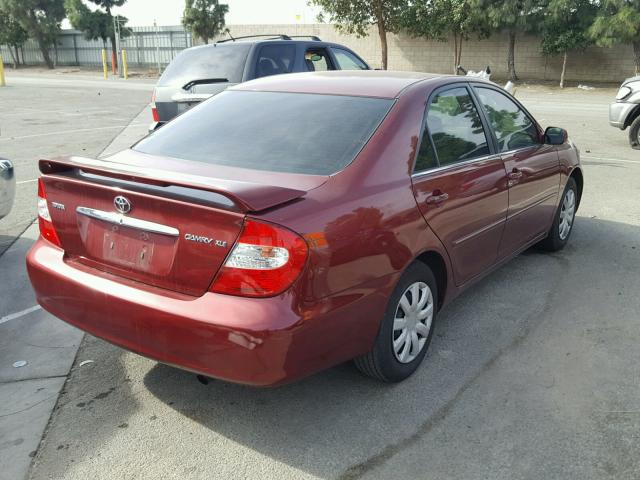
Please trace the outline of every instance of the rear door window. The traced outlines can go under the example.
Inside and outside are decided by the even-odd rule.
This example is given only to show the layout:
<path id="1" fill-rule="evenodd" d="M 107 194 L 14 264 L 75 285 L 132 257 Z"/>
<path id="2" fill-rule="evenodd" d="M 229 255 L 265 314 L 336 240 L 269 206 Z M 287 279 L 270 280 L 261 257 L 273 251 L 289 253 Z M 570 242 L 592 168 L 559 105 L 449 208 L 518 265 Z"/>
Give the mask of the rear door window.
<path id="1" fill-rule="evenodd" d="M 332 49 L 337 62 L 340 69 L 345 70 L 369 70 L 368 66 L 361 60 L 351 52 L 346 50 L 334 47 Z"/>
<path id="2" fill-rule="evenodd" d="M 486 134 L 479 114 L 468 90 L 464 87 L 457 87 L 436 94 L 429 106 L 427 111 L 426 128 L 418 158 L 419 163 L 416 167 L 427 168 L 433 165 L 437 158 L 438 166 L 444 166 L 488 155 L 490 152 Z M 426 131 L 433 143 L 425 142 Z"/>
<path id="3" fill-rule="evenodd" d="M 191 48 L 184 50 L 178 54 L 165 70 L 158 82 L 158 86 L 182 86 L 193 80 L 216 80 L 220 82 L 226 81 L 233 83 L 241 82 L 247 57 L 251 44 L 235 43 L 237 44 L 220 44 Z"/>
<path id="4" fill-rule="evenodd" d="M 395 100 L 389 99 L 337 95 L 240 91 L 227 90 L 202 103 L 170 122 L 135 145 L 133 149 L 145 153 L 213 164 L 251 169 L 294 173 L 328 175 L 335 173 L 351 163 L 381 123 Z"/>
<path id="5" fill-rule="evenodd" d="M 294 67 L 296 47 L 294 44 L 269 44 L 261 47 L 258 56 L 256 67 L 256 78 L 279 74 L 288 73 L 292 72 Z"/>
<path id="6" fill-rule="evenodd" d="M 315 48 L 309 49 L 305 52 L 305 62 L 308 71 L 321 71 L 334 70 L 333 65 L 326 49 L 322 48 Z"/>

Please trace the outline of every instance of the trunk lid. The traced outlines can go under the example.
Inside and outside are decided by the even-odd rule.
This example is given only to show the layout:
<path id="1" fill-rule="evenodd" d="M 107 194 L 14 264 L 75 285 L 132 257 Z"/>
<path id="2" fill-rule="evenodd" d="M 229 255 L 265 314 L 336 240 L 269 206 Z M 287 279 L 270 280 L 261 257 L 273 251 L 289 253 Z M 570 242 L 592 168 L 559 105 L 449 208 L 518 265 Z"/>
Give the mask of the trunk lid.
<path id="1" fill-rule="evenodd" d="M 246 213 L 275 207 L 305 195 L 305 190 L 212 176 L 210 165 L 208 174 L 204 175 L 202 166 L 167 159 L 169 166 L 180 164 L 182 168 L 160 169 L 148 165 L 160 158 L 131 153 L 112 157 L 113 161 L 102 161 L 76 157 L 39 161 L 51 218 L 67 258 L 107 272 L 158 287 L 194 296 L 205 293 L 240 233 Z"/>

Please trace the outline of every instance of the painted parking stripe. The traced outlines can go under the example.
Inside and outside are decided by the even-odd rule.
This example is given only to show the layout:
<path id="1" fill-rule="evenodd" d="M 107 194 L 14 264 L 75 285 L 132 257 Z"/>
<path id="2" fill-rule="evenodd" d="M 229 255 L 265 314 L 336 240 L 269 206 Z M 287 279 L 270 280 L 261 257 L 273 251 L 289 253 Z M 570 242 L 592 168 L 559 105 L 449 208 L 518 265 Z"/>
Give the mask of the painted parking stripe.
<path id="1" fill-rule="evenodd" d="M 147 124 L 142 123 L 138 123 L 139 124 L 120 125 L 101 127 L 90 128 L 59 131 L 38 134 L 34 134 L 21 136 L 16 136 L 5 138 L 4 139 L 0 138 L 0 142 L 8 142 L 8 141 L 46 136 L 59 135 L 84 132 L 96 131 L 114 129 L 123 129 L 130 126 L 142 126 Z"/>
<path id="2" fill-rule="evenodd" d="M 0 319 L 0 324 L 2 324 L 10 321 L 24 316 L 41 309 L 40 305 L 36 305 L 21 311 L 10 314 L 1 318 Z"/>
<path id="3" fill-rule="evenodd" d="M 628 163 L 633 164 L 640 165 L 640 161 L 628 160 L 612 158 L 602 157 L 595 156 L 581 155 L 581 159 L 593 160 L 597 160 L 607 162 L 611 162 Z"/>

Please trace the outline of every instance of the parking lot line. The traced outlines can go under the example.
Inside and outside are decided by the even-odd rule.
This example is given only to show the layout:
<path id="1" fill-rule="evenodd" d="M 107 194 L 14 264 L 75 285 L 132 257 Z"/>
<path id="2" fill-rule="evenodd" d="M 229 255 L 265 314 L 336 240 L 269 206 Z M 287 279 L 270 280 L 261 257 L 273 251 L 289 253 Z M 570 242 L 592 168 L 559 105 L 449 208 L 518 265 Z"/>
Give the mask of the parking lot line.
<path id="1" fill-rule="evenodd" d="M 111 126 L 68 130 L 43 133 L 39 134 L 35 134 L 19 136 L 14 136 L 2 139 L 0 139 L 0 142 L 6 142 L 14 140 L 32 138 L 47 136 L 68 134 L 69 133 L 75 133 L 95 131 L 103 130 L 116 129 L 122 129 L 129 126 L 140 126 L 145 124 L 132 124 L 128 125 L 119 125 Z"/>
<path id="2" fill-rule="evenodd" d="M 581 159 L 594 160 L 596 160 L 608 162 L 612 162 L 627 163 L 640 165 L 640 161 L 629 160 L 612 158 L 602 157 L 595 156 L 581 155 Z"/>
<path id="3" fill-rule="evenodd" d="M 31 307 L 24 310 L 7 315 L 1 318 L 0 319 L 0 324 L 6 323 L 7 322 L 24 316 L 41 309 L 40 305 L 36 305 Z"/>

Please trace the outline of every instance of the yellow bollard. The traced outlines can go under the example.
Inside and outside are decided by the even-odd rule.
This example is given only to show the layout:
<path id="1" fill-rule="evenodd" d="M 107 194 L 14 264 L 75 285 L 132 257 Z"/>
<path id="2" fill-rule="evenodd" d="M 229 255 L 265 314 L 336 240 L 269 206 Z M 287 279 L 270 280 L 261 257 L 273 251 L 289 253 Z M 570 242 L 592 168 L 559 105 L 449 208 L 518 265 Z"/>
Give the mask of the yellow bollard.
<path id="1" fill-rule="evenodd" d="M 122 63 L 124 79 L 128 79 L 128 70 L 127 57 L 126 50 L 124 49 L 122 49 Z"/>
<path id="2" fill-rule="evenodd" d="M 106 78 L 107 80 L 108 76 L 107 57 L 105 49 L 102 49 L 102 56 L 103 70 L 103 74 L 105 80 Z"/>
<path id="3" fill-rule="evenodd" d="M 6 86 L 6 84 L 4 72 L 4 65 L 2 55 L 0 55 L 0 87 L 2 86 Z"/>

